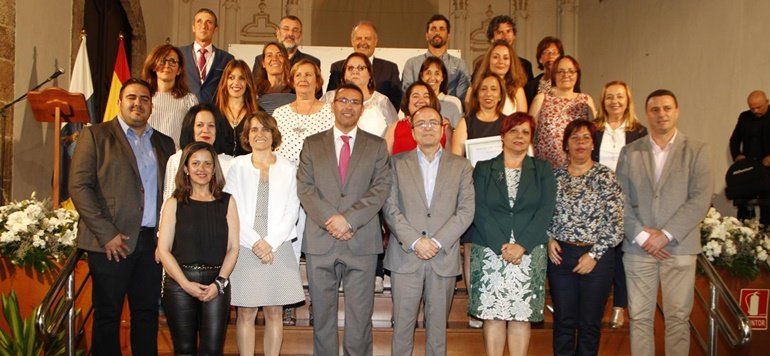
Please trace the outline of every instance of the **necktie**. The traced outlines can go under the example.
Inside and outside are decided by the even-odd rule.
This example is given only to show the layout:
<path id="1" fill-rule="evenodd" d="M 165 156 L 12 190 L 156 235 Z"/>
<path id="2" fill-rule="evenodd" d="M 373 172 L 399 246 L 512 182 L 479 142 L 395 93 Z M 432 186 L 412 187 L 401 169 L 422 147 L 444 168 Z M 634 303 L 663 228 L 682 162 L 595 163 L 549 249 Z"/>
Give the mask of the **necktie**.
<path id="1" fill-rule="evenodd" d="M 201 83 L 205 80 L 206 76 L 206 59 L 205 54 L 206 56 L 207 51 L 204 47 L 199 50 L 200 55 L 197 62 L 197 66 L 199 70 Z"/>
<path id="2" fill-rule="evenodd" d="M 343 142 L 340 152 L 338 164 L 339 173 L 341 182 L 343 186 L 345 185 L 346 175 L 350 158 L 351 152 L 349 140 L 350 140 L 350 136 L 344 135 L 340 137 Z"/>

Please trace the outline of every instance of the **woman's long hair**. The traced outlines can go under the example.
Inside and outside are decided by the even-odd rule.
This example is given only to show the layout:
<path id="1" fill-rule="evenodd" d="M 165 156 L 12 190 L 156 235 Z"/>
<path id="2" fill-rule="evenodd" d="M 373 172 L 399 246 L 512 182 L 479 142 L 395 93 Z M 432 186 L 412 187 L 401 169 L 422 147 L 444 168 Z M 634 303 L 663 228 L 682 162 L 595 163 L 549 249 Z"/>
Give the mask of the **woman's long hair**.
<path id="1" fill-rule="evenodd" d="M 169 44 L 165 44 L 156 47 L 147 57 L 144 63 L 142 71 L 142 79 L 146 81 L 150 86 L 150 93 L 158 93 L 158 79 L 156 69 L 166 57 L 169 53 L 174 52 L 177 56 L 179 60 L 177 66 L 180 73 L 176 76 L 174 84 L 171 91 L 173 97 L 179 99 L 188 94 L 189 90 L 186 83 L 186 79 L 183 55 L 179 49 Z"/>
<path id="2" fill-rule="evenodd" d="M 261 75 L 255 79 L 255 87 L 257 95 L 260 96 L 270 93 L 287 93 L 291 91 L 289 84 L 290 82 L 290 62 L 288 52 L 284 46 L 278 42 L 272 41 L 264 45 L 262 53 L 262 58 L 263 62 L 266 61 L 265 57 L 265 53 L 269 46 L 273 46 L 277 47 L 284 59 L 282 67 L 282 85 L 273 87 L 268 78 L 267 70 L 262 63 L 256 63 L 256 65 L 263 66 L 263 70 L 259 72 Z"/>
<path id="3" fill-rule="evenodd" d="M 218 159 L 217 154 L 213 146 L 205 142 L 193 142 L 184 148 L 178 169 L 175 179 L 175 189 L 172 195 L 177 201 L 182 201 L 187 202 L 192 192 L 192 183 L 190 182 L 189 173 L 185 172 L 186 167 L 192 154 L 201 150 L 207 150 L 211 154 L 214 165 L 214 171 L 208 188 L 215 198 L 219 198 L 225 184 L 225 180 Z"/>
<path id="4" fill-rule="evenodd" d="M 624 81 L 615 80 L 604 85 L 601 95 L 601 101 L 598 114 L 594 123 L 598 131 L 603 131 L 608 118 L 608 114 L 605 107 L 605 98 L 608 88 L 614 85 L 620 85 L 625 89 L 627 100 L 627 106 L 623 114 L 622 120 L 626 125 L 625 131 L 634 131 L 639 130 L 642 126 L 635 113 L 635 109 L 632 97 L 632 94 L 628 85 Z"/>
<path id="5" fill-rule="evenodd" d="M 242 60 L 232 60 L 227 65 L 224 70 L 220 81 L 217 90 L 215 102 L 219 111 L 223 114 L 227 112 L 230 97 L 227 88 L 227 79 L 235 69 L 239 69 L 244 77 L 246 82 L 244 95 L 245 107 L 248 114 L 259 110 L 255 94 L 254 86 L 252 78 L 251 71 L 246 63 Z"/>
<path id="6" fill-rule="evenodd" d="M 500 47 L 506 48 L 509 54 L 511 64 L 508 71 L 503 76 L 504 85 L 506 94 L 511 100 L 515 100 L 515 95 L 518 88 L 523 88 L 527 81 L 527 76 L 515 51 L 505 40 L 495 40 L 487 50 L 482 60 L 480 67 L 474 79 L 474 82 L 484 78 L 490 73 L 492 73 L 489 67 L 491 62 L 491 57 L 495 48 Z"/>

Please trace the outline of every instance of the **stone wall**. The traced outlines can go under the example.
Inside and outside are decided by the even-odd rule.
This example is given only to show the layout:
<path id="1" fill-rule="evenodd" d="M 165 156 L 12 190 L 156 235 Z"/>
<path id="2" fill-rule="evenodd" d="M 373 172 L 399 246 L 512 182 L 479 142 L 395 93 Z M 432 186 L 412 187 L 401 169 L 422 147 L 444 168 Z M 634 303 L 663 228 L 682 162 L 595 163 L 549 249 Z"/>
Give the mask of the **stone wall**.
<path id="1" fill-rule="evenodd" d="M 15 48 L 16 15 L 15 4 L 15 0 L 0 0 L 0 45 L 0 90 L 0 107 L 5 105 L 14 99 L 14 74 Z M 2 191 L 2 196 L 0 199 L 10 196 L 11 178 L 12 147 L 13 129 L 13 111 L 12 109 L 4 113 L 0 120 L 0 154 L 0 172 Z"/>

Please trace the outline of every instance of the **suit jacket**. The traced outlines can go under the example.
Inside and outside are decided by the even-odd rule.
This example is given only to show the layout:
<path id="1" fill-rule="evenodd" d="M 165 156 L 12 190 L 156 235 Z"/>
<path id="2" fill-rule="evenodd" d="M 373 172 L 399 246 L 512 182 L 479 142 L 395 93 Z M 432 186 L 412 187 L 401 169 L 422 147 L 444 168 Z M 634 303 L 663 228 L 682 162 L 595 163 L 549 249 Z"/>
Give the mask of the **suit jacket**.
<path id="1" fill-rule="evenodd" d="M 300 161 L 297 174 L 297 188 L 300 201 L 307 215 L 302 244 L 302 251 L 309 254 L 325 254 L 339 244 L 347 244 L 354 254 L 361 255 L 378 254 L 383 252 L 381 228 L 378 214 L 391 190 L 391 178 L 388 152 L 384 140 L 359 129 L 352 149 L 345 185 L 341 185 L 334 142 L 334 128 L 313 135 L 305 139 L 300 155 Z M 325 222 L 334 214 L 342 214 L 354 230 L 354 237 L 346 241 L 338 241 L 325 230 Z"/>
<path id="2" fill-rule="evenodd" d="M 214 58 L 211 68 L 207 73 L 206 77 L 203 83 L 199 80 L 199 72 L 197 68 L 196 61 L 197 56 L 194 52 L 194 47 L 192 44 L 179 48 L 184 57 L 185 67 L 185 74 L 189 90 L 196 95 L 200 103 L 213 103 L 215 99 L 218 85 L 227 64 L 235 58 L 229 53 L 213 46 L 214 52 Z"/>
<path id="3" fill-rule="evenodd" d="M 740 113 L 735 128 L 731 135 L 729 142 L 730 153 L 733 160 L 739 155 L 743 155 L 750 159 L 761 160 L 770 155 L 770 109 L 761 117 L 757 117 L 749 110 Z"/>
<path id="4" fill-rule="evenodd" d="M 126 242 L 130 253 L 134 251 L 140 231 L 144 206 L 143 186 L 134 153 L 119 123 L 119 117 L 110 121 L 84 128 L 79 138 L 71 164 L 69 187 L 73 201 L 80 216 L 78 227 L 78 247 L 89 251 L 104 252 L 103 246 L 120 233 L 131 238 Z M 150 139 L 156 155 L 158 176 L 156 214 L 158 214 L 162 205 L 164 176 L 167 160 L 174 153 L 175 147 L 172 139 L 155 130 Z"/>
<path id="5" fill-rule="evenodd" d="M 592 160 L 599 163 L 600 156 L 599 158 L 601 144 L 603 139 L 604 131 L 596 130 L 595 135 L 593 139 L 594 144 L 594 148 L 592 152 Z M 639 130 L 629 131 L 625 131 L 625 139 L 626 145 L 631 143 L 642 137 L 647 136 L 647 130 L 645 126 L 640 126 Z"/>
<path id="6" fill-rule="evenodd" d="M 374 75 L 376 90 L 387 97 L 396 109 L 400 106 L 402 95 L 401 84 L 398 67 L 395 63 L 375 57 L 372 64 L 372 68 Z M 342 67 L 344 60 L 340 60 L 332 64 L 330 72 L 329 82 L 327 86 L 327 92 L 336 89 L 341 84 L 344 72 Z"/>
<path id="7" fill-rule="evenodd" d="M 314 63 L 320 70 L 321 64 L 319 59 L 311 55 L 304 53 L 297 49 L 294 55 L 290 59 L 290 67 L 292 67 L 298 62 L 303 59 L 306 59 Z M 256 56 L 252 68 L 252 74 L 254 82 L 256 83 L 257 79 L 262 76 L 263 68 L 261 64 L 263 60 L 263 55 L 261 54 Z M 316 93 L 316 98 L 320 98 L 322 95 L 322 89 L 319 89 Z"/>
<path id="8" fill-rule="evenodd" d="M 668 156 L 659 181 L 655 183 L 654 162 L 651 139 L 643 138 L 625 146 L 621 151 L 616 172 L 625 199 L 624 219 L 626 242 L 623 246 L 624 253 L 647 254 L 634 240 L 644 227 L 665 230 L 673 235 L 673 239 L 665 248 L 669 253 L 677 255 L 698 254 L 702 251 L 698 226 L 704 217 L 710 205 L 713 191 L 713 179 L 711 170 L 709 149 L 706 144 L 690 139 L 679 131 L 674 141 L 672 149 Z"/>
<path id="9" fill-rule="evenodd" d="M 490 160 L 477 162 L 474 172 L 474 179 L 476 208 L 475 212 L 473 242 L 489 248 L 497 254 L 501 254 L 502 245 L 509 242 L 512 231 L 517 244 L 521 245 L 529 253 L 534 248 L 547 242 L 546 232 L 551 223 L 555 208 L 557 187 L 551 164 L 545 161 L 527 156 L 522 163 L 520 181 L 513 208 L 510 207 L 503 158 L 502 154 Z"/>
<path id="10" fill-rule="evenodd" d="M 461 274 L 459 243 L 461 235 L 472 224 L 475 208 L 474 193 L 472 176 L 473 168 L 467 159 L 444 151 L 440 157 L 437 178 L 431 202 L 428 206 L 422 173 L 416 149 L 393 156 L 391 160 L 391 170 L 393 177 L 393 183 L 389 197 L 383 208 L 384 216 L 396 240 L 389 243 L 384 262 L 384 267 L 396 273 L 412 273 L 428 263 L 439 276 L 449 277 Z M 439 253 L 430 260 L 419 259 L 411 249 L 412 243 L 424 236 L 436 239 L 441 245 Z"/>

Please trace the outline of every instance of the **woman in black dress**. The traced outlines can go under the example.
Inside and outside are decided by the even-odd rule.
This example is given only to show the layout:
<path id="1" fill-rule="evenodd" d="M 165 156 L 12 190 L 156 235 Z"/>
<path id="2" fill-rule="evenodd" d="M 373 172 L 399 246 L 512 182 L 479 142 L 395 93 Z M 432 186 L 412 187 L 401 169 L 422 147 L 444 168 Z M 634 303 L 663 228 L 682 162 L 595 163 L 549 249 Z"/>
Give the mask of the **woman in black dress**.
<path id="1" fill-rule="evenodd" d="M 195 142 L 188 145 L 183 151 L 180 167 L 176 176 L 176 188 L 172 196 L 164 204 L 159 231 L 158 252 L 166 274 L 164 279 L 162 301 L 172 338 L 175 354 L 222 355 L 230 300 L 229 277 L 237 260 L 239 239 L 237 207 L 229 194 L 222 192 L 224 178 L 213 146 L 204 142 Z"/>

